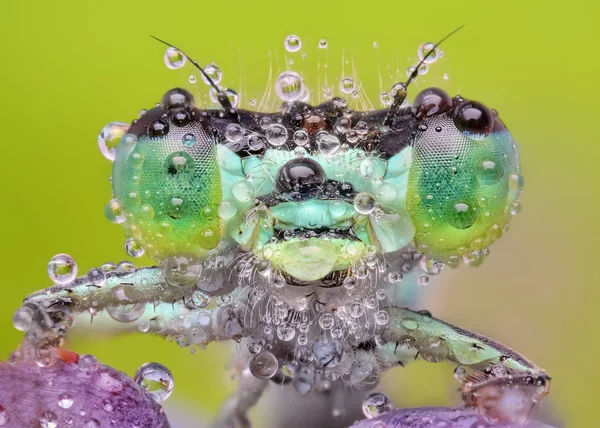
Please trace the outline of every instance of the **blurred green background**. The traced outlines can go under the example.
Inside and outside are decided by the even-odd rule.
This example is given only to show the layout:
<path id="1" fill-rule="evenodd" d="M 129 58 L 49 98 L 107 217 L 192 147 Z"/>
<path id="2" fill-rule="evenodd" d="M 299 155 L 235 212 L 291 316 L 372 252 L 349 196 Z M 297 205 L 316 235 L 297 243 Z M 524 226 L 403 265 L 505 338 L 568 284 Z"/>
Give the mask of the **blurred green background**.
<path id="1" fill-rule="evenodd" d="M 438 39 L 461 24 L 468 25 L 443 45 L 446 55 L 413 90 L 443 83 L 447 91 L 480 100 L 499 111 L 521 146 L 526 182 L 522 213 L 512 221 L 510 234 L 492 247 L 492 254 L 482 267 L 443 272 L 442 279 L 427 289 L 428 307 L 437 316 L 492 337 L 520 351 L 548 371 L 555 381 L 548 403 L 572 427 L 598 426 L 597 402 L 600 374 L 598 362 L 600 282 L 598 271 L 598 160 L 600 153 L 598 130 L 598 6 L 591 2 L 505 1 L 501 2 L 295 1 L 204 2 L 200 1 L 30 1 L 2 0 L 0 7 L 0 51 L 3 56 L 0 72 L 0 110 L 2 153 L 1 267 L 4 274 L 0 297 L 0 358 L 6 358 L 22 337 L 11 325 L 12 314 L 26 294 L 49 285 L 45 266 L 54 253 L 67 252 L 77 260 L 81 274 L 104 262 L 124 259 L 122 229 L 105 220 L 102 209 L 110 197 L 110 164 L 97 150 L 96 135 L 105 123 L 115 120 L 131 121 L 141 108 L 149 108 L 171 87 L 185 85 L 192 68 L 170 71 L 162 64 L 163 47 L 148 37 L 151 33 L 182 47 L 202 63 L 216 62 L 224 72 L 224 84 L 241 90 L 243 100 L 261 96 L 266 85 L 271 57 L 275 73 L 285 67 L 283 39 L 293 32 L 304 41 L 305 61 L 297 54 L 288 55 L 309 82 L 319 76 L 316 62 L 327 63 L 330 82 L 339 79 L 342 53 L 354 63 L 366 91 L 377 106 L 378 93 L 405 77 L 404 70 L 414 62 L 419 44 Z M 77 337 L 68 345 L 79 352 L 94 353 L 99 359 L 130 374 L 145 361 L 159 361 L 171 368 L 177 381 L 173 399 L 194 414 L 213 414 L 233 385 L 226 368 L 226 346 L 213 346 L 195 355 L 163 340 L 139 334 L 115 338 Z M 395 402 L 413 406 L 451 403 L 457 396 L 451 366 L 416 363 L 383 379 Z M 327 55 L 316 48 L 319 38 L 329 40 Z M 207 88 L 201 83 L 193 89 L 203 97 Z M 450 77 L 446 83 L 439 78 L 445 71 Z"/>

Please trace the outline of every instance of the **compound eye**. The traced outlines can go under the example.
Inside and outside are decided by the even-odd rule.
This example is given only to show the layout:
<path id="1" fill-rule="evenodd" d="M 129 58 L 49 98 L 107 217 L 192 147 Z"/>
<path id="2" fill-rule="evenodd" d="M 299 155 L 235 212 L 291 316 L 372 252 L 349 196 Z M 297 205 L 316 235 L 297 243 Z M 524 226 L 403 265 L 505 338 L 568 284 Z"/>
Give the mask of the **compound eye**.
<path id="1" fill-rule="evenodd" d="M 177 88 L 167 92 L 162 99 L 161 105 L 147 112 L 130 128 L 129 133 L 117 149 L 113 170 L 113 192 L 123 209 L 128 240 L 134 240 L 137 245 L 129 246 L 144 249 L 147 255 L 160 260 L 171 256 L 185 254 L 195 256 L 202 256 L 217 245 L 221 238 L 221 221 L 217 212 L 222 197 L 221 178 L 217 160 L 217 143 L 211 130 L 202 122 L 196 119 L 199 115 L 193 107 L 193 97 L 185 90 Z"/>
<path id="2" fill-rule="evenodd" d="M 519 207 L 518 200 L 522 185 L 517 147 L 510 134 L 492 112 L 479 103 L 463 100 L 457 106 L 453 116 L 447 114 L 437 115 L 423 119 L 424 126 L 416 134 L 412 150 L 412 162 L 409 172 L 406 201 L 408 211 L 415 229 L 414 242 L 417 249 L 428 257 L 454 264 L 462 258 L 470 263 L 474 263 L 472 259 L 481 260 L 482 251 L 500 237 L 512 215 Z"/>
<path id="3" fill-rule="evenodd" d="M 494 116 L 492 111 L 479 102 L 473 101 L 466 101 L 457 105 L 454 110 L 453 119 L 456 128 L 462 132 L 470 138 L 477 139 L 482 139 L 490 135 L 494 126 Z"/>
<path id="4" fill-rule="evenodd" d="M 444 91 L 438 88 L 428 88 L 419 93 L 415 100 L 414 105 L 416 109 L 416 117 L 420 119 L 444 113 L 450 110 L 452 107 L 453 102 L 449 95 Z"/>
<path id="5" fill-rule="evenodd" d="M 308 190 L 319 187 L 325 182 L 326 178 L 325 172 L 319 163 L 309 158 L 297 158 L 287 162 L 280 170 L 277 184 L 280 191 L 286 192 Z"/>

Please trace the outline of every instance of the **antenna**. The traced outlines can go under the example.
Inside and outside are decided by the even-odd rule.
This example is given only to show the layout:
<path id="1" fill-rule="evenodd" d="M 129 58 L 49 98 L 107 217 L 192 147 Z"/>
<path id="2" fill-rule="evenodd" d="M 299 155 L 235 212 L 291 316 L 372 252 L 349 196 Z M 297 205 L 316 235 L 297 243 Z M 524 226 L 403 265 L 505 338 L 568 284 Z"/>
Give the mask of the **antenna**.
<path id="1" fill-rule="evenodd" d="M 197 68 L 208 82 L 212 88 L 216 91 L 217 95 L 217 99 L 219 103 L 225 111 L 225 113 L 228 117 L 236 122 L 239 122 L 239 118 L 237 113 L 224 91 L 217 86 L 211 78 L 205 71 L 203 67 L 200 66 L 198 62 L 187 55 L 187 54 L 177 47 L 171 44 L 152 35 L 150 37 L 167 46 L 171 47 L 175 49 L 188 58 L 195 68 Z"/>
<path id="2" fill-rule="evenodd" d="M 445 36 L 433 46 L 419 62 L 411 73 L 407 81 L 401 84 L 401 88 L 396 91 L 393 102 L 384 121 L 384 126 L 391 126 L 394 118 L 398 112 L 407 95 L 407 89 L 410 84 L 418 75 L 418 70 L 424 63 L 428 57 L 434 53 L 439 45 L 464 27 L 464 25 L 462 25 Z"/>

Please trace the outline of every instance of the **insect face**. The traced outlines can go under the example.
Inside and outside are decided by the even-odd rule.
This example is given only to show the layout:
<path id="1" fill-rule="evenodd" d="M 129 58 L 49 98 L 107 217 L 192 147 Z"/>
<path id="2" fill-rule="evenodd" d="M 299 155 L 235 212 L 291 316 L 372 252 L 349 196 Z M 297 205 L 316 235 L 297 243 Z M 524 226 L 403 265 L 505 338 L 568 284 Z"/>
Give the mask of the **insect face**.
<path id="1" fill-rule="evenodd" d="M 194 109 L 192 96 L 182 88 L 167 92 L 160 105 L 135 122 L 118 148 L 113 176 L 114 194 L 123 206 L 126 230 L 130 239 L 158 260 L 182 254 L 203 256 L 213 249 L 239 246 L 299 281 L 318 281 L 337 271 L 349 271 L 370 254 L 394 252 L 414 242 L 418 250 L 432 258 L 452 263 L 457 258 L 485 248 L 501 235 L 521 189 L 516 145 L 496 114 L 480 103 L 450 98 L 444 91 L 431 87 L 417 96 L 415 105 L 402 109 L 389 127 L 381 125 L 387 111 L 359 112 L 350 110 L 340 98 L 315 107 L 300 102 L 286 103 L 281 112 L 269 114 L 239 110 L 233 118 L 220 111 Z"/>

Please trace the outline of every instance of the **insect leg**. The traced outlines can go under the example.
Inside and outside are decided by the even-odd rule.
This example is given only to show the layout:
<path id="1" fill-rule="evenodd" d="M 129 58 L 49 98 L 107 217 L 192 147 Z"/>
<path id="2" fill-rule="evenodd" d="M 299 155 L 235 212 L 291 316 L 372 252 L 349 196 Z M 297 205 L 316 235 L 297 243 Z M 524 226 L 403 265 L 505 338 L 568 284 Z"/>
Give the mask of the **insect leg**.
<path id="1" fill-rule="evenodd" d="M 484 413 L 501 419 L 513 421 L 526 419 L 534 404 L 550 391 L 550 378 L 544 370 L 530 362 L 526 358 L 501 344 L 476 333 L 471 332 L 434 318 L 426 311 L 416 312 L 408 309 L 391 306 L 386 309 L 390 317 L 387 325 L 380 335 L 381 341 L 376 351 L 385 362 L 385 352 L 391 348 L 412 349 L 417 355 L 430 362 L 448 361 L 459 363 L 454 375 L 462 384 L 461 392 L 465 405 L 477 408 Z M 525 406 L 515 415 L 503 415 L 500 403 L 506 393 L 520 395 L 521 399 L 529 402 L 529 406 Z"/>
<path id="2" fill-rule="evenodd" d="M 248 367 L 249 358 L 247 358 L 252 356 L 247 353 L 236 358 L 233 365 L 241 365 L 242 367 L 237 376 L 238 383 L 236 391 L 229 397 L 223 406 L 217 418 L 211 428 L 228 428 L 232 427 L 251 428 L 247 413 L 256 404 L 263 394 L 269 382 L 268 380 L 259 379 L 253 375 Z"/>

